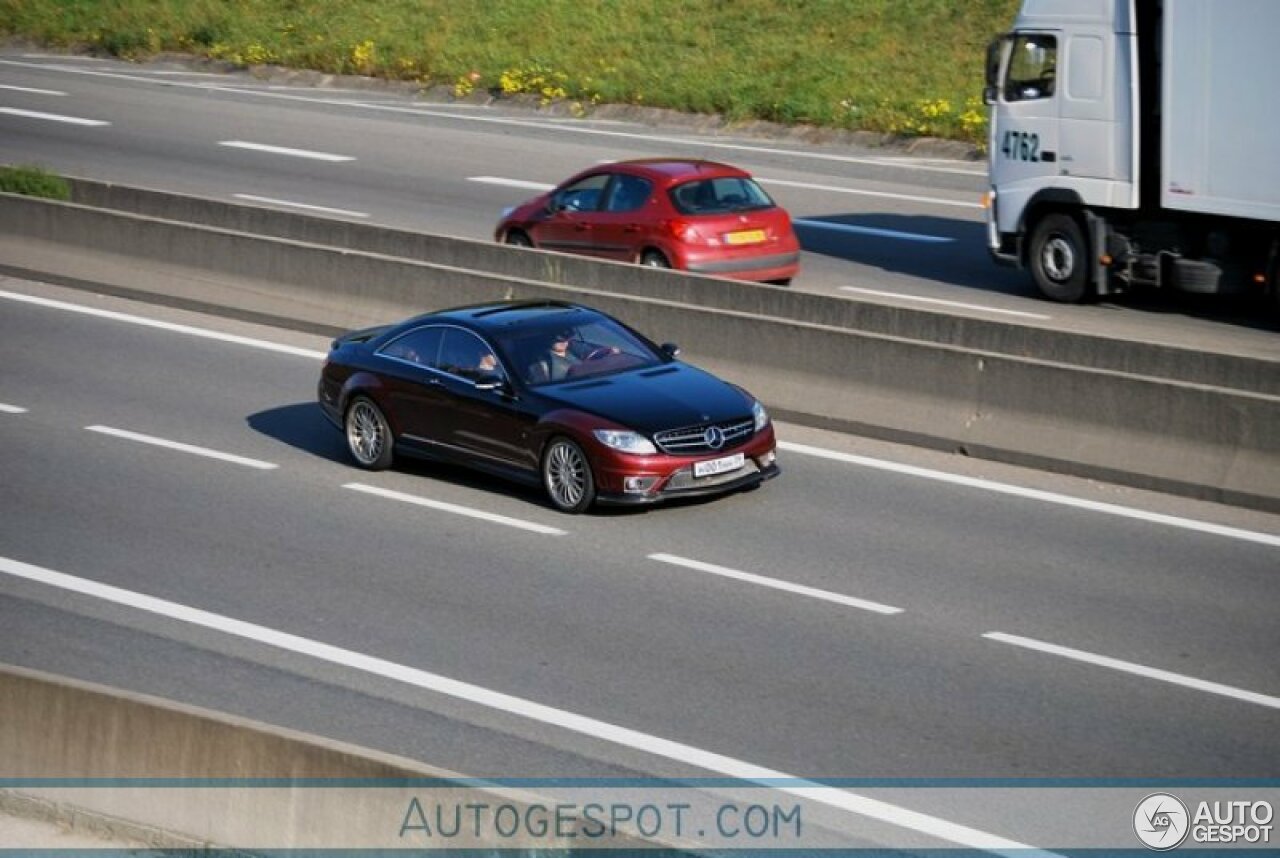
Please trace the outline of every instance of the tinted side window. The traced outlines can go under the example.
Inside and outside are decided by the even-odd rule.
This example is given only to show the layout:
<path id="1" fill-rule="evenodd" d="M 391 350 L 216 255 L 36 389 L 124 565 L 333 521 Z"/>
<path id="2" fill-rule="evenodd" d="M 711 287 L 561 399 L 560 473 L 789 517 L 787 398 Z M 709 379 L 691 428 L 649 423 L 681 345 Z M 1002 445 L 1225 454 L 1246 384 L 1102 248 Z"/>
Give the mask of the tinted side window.
<path id="1" fill-rule="evenodd" d="M 385 346 L 378 352 L 382 355 L 411 362 L 424 366 L 433 366 L 438 357 L 444 329 L 437 326 L 416 329 L 401 336 Z"/>
<path id="2" fill-rule="evenodd" d="M 640 208 L 648 201 L 652 188 L 652 183 L 648 180 L 640 177 L 623 174 L 618 174 L 610 190 L 609 197 L 605 207 L 605 211 L 618 212 L 631 211 Z"/>
<path id="3" fill-rule="evenodd" d="M 459 328 L 446 328 L 439 358 L 435 366 L 438 370 L 475 381 L 483 375 L 501 374 L 492 351 L 486 343 L 475 334 Z"/>
<path id="4" fill-rule="evenodd" d="M 610 178 L 610 174 L 597 174 L 585 178 L 564 188 L 555 194 L 554 200 L 558 207 L 573 211 L 593 211 L 599 208 L 603 191 Z"/>

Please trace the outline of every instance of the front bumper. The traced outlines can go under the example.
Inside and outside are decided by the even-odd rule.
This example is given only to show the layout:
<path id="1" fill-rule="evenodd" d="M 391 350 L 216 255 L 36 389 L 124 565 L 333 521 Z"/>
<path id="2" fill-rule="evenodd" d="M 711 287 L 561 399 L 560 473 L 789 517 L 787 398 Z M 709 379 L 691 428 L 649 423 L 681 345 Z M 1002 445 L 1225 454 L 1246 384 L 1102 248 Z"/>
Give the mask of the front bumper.
<path id="1" fill-rule="evenodd" d="M 604 505 L 637 506 L 654 504 L 673 499 L 699 497 L 733 492 L 750 488 L 779 475 L 781 471 L 776 461 L 762 469 L 754 464 L 753 460 L 748 460 L 749 464 L 739 471 L 721 476 L 728 479 L 707 478 L 694 484 L 672 487 L 671 483 L 684 472 L 678 472 L 659 490 L 643 494 L 601 492 L 597 494 L 597 502 Z M 693 480 L 690 470 L 688 479 Z"/>

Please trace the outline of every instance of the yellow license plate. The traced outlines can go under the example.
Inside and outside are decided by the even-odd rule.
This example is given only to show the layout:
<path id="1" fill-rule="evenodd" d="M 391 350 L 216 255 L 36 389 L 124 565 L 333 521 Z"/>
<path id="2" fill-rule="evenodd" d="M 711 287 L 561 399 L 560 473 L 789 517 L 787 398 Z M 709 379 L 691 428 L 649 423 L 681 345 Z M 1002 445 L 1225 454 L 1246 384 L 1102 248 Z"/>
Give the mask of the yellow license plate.
<path id="1" fill-rule="evenodd" d="M 766 240 L 766 234 L 764 230 L 745 230 L 725 234 L 726 243 L 732 245 L 739 245 L 763 242 Z"/>

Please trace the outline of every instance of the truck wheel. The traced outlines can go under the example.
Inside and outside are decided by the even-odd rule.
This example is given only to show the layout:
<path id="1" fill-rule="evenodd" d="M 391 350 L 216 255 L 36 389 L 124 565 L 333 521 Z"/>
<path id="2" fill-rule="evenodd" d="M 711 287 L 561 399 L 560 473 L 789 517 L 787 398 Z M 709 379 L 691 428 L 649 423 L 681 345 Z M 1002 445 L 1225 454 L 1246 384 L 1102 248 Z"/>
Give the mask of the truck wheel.
<path id="1" fill-rule="evenodd" d="M 1032 236 L 1030 251 L 1030 265 L 1037 287 L 1047 298 L 1064 303 L 1078 303 L 1089 297 L 1092 291 L 1089 279 L 1089 257 L 1087 244 L 1082 231 L 1075 219 L 1065 214 L 1055 213 L 1047 215 L 1036 224 Z"/>

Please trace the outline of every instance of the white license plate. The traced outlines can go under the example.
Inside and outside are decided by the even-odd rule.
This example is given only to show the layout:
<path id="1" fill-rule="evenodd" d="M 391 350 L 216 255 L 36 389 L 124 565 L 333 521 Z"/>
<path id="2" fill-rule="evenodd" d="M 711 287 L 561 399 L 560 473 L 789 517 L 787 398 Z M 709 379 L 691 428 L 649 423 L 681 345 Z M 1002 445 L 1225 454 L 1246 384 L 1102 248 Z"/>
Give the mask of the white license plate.
<path id="1" fill-rule="evenodd" d="M 729 472 L 741 468 L 745 462 L 745 456 L 742 452 L 731 456 L 694 463 L 693 472 L 695 477 L 705 477 Z"/>

